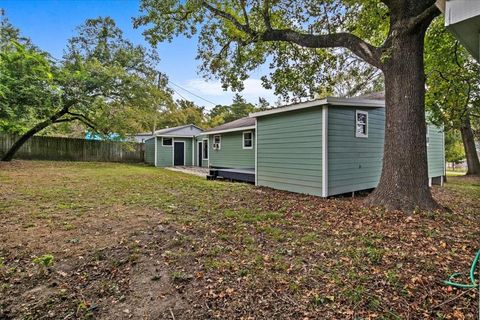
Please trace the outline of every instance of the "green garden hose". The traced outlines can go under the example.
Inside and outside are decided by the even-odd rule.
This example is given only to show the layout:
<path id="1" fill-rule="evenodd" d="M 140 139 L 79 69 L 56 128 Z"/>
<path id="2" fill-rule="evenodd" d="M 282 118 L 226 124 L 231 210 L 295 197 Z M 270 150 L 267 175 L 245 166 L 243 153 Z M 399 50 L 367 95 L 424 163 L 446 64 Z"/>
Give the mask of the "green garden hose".
<path id="1" fill-rule="evenodd" d="M 480 285 L 476 282 L 476 281 L 474 273 L 477 266 L 480 260 L 480 250 L 479 250 L 476 255 L 472 263 L 470 270 L 470 283 L 468 284 L 460 283 L 453 280 L 462 274 L 460 273 L 455 273 L 450 276 L 449 279 L 444 281 L 444 284 L 454 287 L 459 288 L 468 289 L 475 288 Z"/>
<path id="2" fill-rule="evenodd" d="M 475 271 L 480 260 L 480 250 L 479 250 L 476 255 L 472 263 L 470 270 L 470 283 L 467 284 L 463 283 L 456 282 L 455 279 L 456 278 L 462 274 L 460 273 L 455 273 L 450 276 L 449 279 L 444 281 L 444 284 L 447 285 L 458 288 L 465 289 L 473 289 L 478 287 L 479 302 L 478 309 L 479 307 L 478 313 L 479 311 L 479 320 L 480 320 L 480 279 L 478 283 L 477 282 L 475 278 Z"/>

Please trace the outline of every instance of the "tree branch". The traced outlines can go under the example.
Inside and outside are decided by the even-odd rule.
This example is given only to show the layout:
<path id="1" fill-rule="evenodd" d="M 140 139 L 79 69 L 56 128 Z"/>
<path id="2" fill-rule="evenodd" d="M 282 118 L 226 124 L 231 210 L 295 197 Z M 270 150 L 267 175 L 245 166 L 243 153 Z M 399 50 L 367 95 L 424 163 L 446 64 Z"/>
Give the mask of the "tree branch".
<path id="1" fill-rule="evenodd" d="M 202 1 L 202 5 L 208 10 L 217 16 L 225 19 L 233 23 L 237 29 L 243 31 L 248 34 L 253 35 L 257 35 L 248 26 L 241 23 L 232 15 L 213 6 L 209 4 L 205 1 Z"/>
<path id="2" fill-rule="evenodd" d="M 89 123 L 82 118 L 77 116 L 73 116 L 73 117 L 59 119 L 53 122 L 54 123 L 60 123 L 71 122 L 77 120 L 83 123 L 94 131 L 96 132 L 100 132 L 99 131 L 93 124 Z"/>
<path id="3" fill-rule="evenodd" d="M 264 2 L 263 15 L 263 19 L 267 30 L 272 30 L 269 11 L 270 11 L 270 0 L 265 0 Z"/>
<path id="4" fill-rule="evenodd" d="M 324 48 L 343 47 L 348 49 L 368 63 L 376 67 L 381 69 L 383 65 L 380 58 L 381 53 L 379 49 L 364 41 L 355 35 L 348 33 L 335 33 L 322 35 L 306 34 L 290 29 L 272 29 L 267 27 L 267 30 L 261 33 L 256 32 L 240 22 L 232 15 L 209 4 L 204 0 L 202 3 L 204 7 L 216 16 L 227 20 L 234 24 L 237 29 L 244 32 L 252 37 L 252 42 L 259 41 L 284 41 L 291 42 L 303 47 L 312 48 Z"/>
<path id="5" fill-rule="evenodd" d="M 250 24 L 249 22 L 249 18 L 246 9 L 246 5 L 245 0 L 239 0 L 242 11 L 246 27 L 250 30 L 251 30 Z"/>
<path id="6" fill-rule="evenodd" d="M 365 61 L 374 66 L 381 69 L 383 65 L 380 59 L 380 50 L 376 47 L 369 44 L 353 34 L 347 33 L 336 33 L 321 35 L 305 34 L 289 29 L 280 30 L 274 29 L 273 30 L 267 31 L 260 35 L 261 40 L 266 41 L 285 41 L 292 42 L 303 47 L 312 48 L 326 48 L 343 47 L 348 49 Z"/>
<path id="7" fill-rule="evenodd" d="M 418 26 L 425 23 L 427 24 L 427 27 L 433 19 L 441 13 L 435 3 L 428 7 L 428 8 L 418 15 L 410 19 L 406 27 L 406 32 L 411 31 Z"/>
<path id="8" fill-rule="evenodd" d="M 93 125 L 94 122 L 92 121 L 86 116 L 85 115 L 73 112 L 69 112 L 71 111 L 67 112 L 67 114 L 72 115 L 72 116 L 81 118 Z"/>

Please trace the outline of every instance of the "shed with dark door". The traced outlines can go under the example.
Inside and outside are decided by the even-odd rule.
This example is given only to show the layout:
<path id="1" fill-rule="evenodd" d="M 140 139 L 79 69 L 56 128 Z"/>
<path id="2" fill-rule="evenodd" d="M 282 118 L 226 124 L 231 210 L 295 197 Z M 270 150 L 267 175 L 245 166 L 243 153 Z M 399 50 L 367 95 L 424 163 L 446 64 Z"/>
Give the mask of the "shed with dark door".
<path id="1" fill-rule="evenodd" d="M 145 159 L 147 163 L 159 167 L 182 166 L 192 166 L 195 161 L 195 145 L 195 136 L 203 132 L 202 129 L 192 124 L 172 128 L 168 128 L 155 131 L 153 137 L 145 141 Z"/>

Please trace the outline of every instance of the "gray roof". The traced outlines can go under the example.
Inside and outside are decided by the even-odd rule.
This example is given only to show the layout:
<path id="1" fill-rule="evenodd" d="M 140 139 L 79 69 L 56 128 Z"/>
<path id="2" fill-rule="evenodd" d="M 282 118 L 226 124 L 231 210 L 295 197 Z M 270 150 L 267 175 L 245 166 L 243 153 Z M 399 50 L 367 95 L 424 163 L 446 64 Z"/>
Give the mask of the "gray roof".
<path id="1" fill-rule="evenodd" d="M 255 125 L 255 118 L 248 117 L 244 117 L 221 125 L 204 131 L 204 133 L 205 133 L 230 130 L 243 128 L 244 127 L 251 127 Z"/>
<path id="2" fill-rule="evenodd" d="M 159 136 L 194 136 L 204 131 L 200 128 L 192 124 L 188 124 L 188 125 L 179 126 L 170 128 L 166 128 L 154 131 L 154 135 Z M 136 135 L 152 135 L 152 133 L 139 133 Z"/>
<path id="3" fill-rule="evenodd" d="M 357 96 L 353 98 L 360 99 L 377 100 L 385 100 L 385 92 L 383 91 L 378 91 L 380 92 L 375 92 L 358 96 Z"/>

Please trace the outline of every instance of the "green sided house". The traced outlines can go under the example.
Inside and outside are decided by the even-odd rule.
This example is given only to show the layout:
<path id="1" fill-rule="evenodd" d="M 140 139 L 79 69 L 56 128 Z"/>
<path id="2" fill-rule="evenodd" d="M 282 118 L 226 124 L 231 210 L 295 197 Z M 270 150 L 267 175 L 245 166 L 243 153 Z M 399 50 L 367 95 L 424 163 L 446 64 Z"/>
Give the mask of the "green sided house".
<path id="1" fill-rule="evenodd" d="M 219 177 L 250 182 L 255 182 L 255 118 L 245 117 L 213 128 L 200 133 L 196 138 L 196 160 L 194 165 L 211 168 L 211 174 L 215 177 Z"/>
<path id="2" fill-rule="evenodd" d="M 210 178 L 222 177 L 227 179 L 251 182 L 257 185 L 283 190 L 325 197 L 375 188 L 381 175 L 384 140 L 385 106 L 383 93 L 355 98 L 341 98 L 333 97 L 294 104 L 251 114 L 250 117 L 239 119 L 205 131 L 192 125 L 160 130 L 156 132 L 154 137 L 146 141 L 146 162 L 156 166 L 194 166 L 210 168 Z M 428 124 L 427 132 L 428 172 L 430 184 L 443 184 L 445 169 L 444 137 L 442 129 Z"/>
<path id="3" fill-rule="evenodd" d="M 195 155 L 194 150 L 195 146 L 196 136 L 204 130 L 192 124 L 159 130 L 155 131 L 152 138 L 145 140 L 145 159 L 146 163 L 159 167 L 180 166 L 193 166 L 195 159 Z"/>
<path id="4" fill-rule="evenodd" d="M 384 138 L 385 106 L 383 95 L 374 95 L 369 97 L 347 98 L 329 97 L 325 99 L 300 103 L 251 114 L 256 120 L 256 185 L 325 197 L 374 188 L 377 186 L 381 174 Z M 427 138 L 429 182 L 443 184 L 444 168 L 444 137 L 442 129 L 429 124 Z"/>

